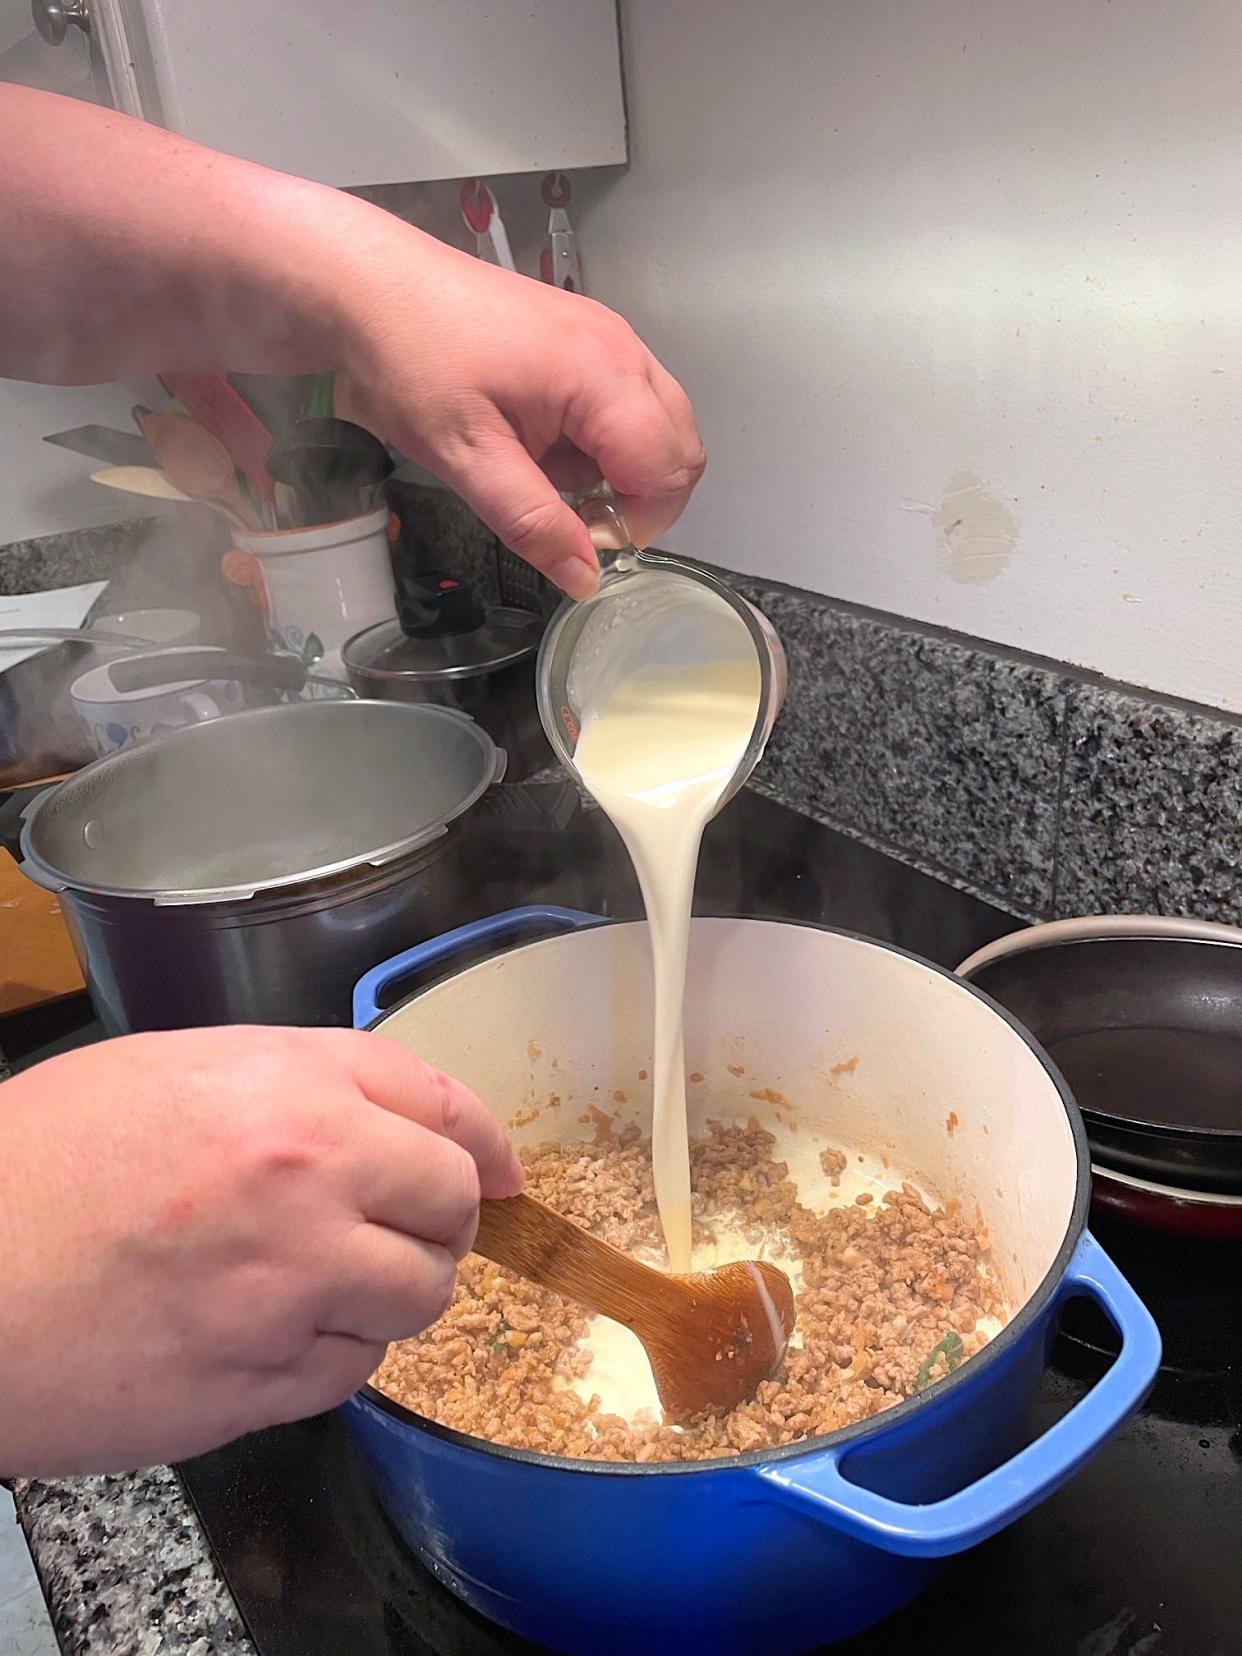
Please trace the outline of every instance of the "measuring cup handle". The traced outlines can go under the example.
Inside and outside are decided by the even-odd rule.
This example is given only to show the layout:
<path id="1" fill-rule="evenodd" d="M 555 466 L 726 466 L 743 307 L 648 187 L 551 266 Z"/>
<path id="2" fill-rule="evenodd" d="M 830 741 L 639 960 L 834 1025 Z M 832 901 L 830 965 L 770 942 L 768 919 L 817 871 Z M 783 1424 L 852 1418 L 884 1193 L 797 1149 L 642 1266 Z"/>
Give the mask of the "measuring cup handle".
<path id="1" fill-rule="evenodd" d="M 615 492 L 605 483 L 577 495 L 573 501 L 574 508 L 592 533 L 592 538 L 602 565 L 625 553 L 633 554 L 635 549 L 629 528 L 623 515 L 616 503 Z"/>

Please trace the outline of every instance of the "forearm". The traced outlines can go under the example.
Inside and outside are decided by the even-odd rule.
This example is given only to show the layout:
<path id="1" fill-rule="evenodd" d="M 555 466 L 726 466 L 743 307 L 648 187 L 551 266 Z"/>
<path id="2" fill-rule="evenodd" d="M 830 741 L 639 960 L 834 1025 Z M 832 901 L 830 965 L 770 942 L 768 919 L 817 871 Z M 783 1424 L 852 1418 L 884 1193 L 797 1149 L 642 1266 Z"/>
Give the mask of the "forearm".
<path id="1" fill-rule="evenodd" d="M 71 385 L 137 376 L 172 368 L 297 373 L 341 365 L 346 269 L 369 239 L 408 236 L 411 264 L 425 238 L 377 209 L 340 192 L 228 157 L 114 112 L 16 86 L 0 86 L 0 376 Z"/>
<path id="2" fill-rule="evenodd" d="M 346 194 L 238 161 L 108 111 L 16 87 L 0 85 L 0 375 L 69 384 L 137 377 L 172 369 L 293 373 L 344 367 L 364 387 L 387 440 L 454 487 L 501 539 L 577 597 L 593 590 L 598 570 L 589 532 L 561 495 L 604 478 L 614 487 L 638 545 L 651 541 L 678 516 L 704 466 L 703 449 L 687 397 L 620 318 L 584 298 L 485 264 Z"/>

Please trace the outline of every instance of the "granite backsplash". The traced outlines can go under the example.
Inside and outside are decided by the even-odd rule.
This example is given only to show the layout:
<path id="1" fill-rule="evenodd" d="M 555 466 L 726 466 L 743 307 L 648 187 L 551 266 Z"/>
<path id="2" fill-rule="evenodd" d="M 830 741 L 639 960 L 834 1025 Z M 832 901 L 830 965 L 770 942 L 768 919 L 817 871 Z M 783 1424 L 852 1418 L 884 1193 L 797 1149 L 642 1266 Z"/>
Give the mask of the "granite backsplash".
<path id="1" fill-rule="evenodd" d="M 786 706 L 755 782 L 758 787 L 801 811 L 1031 920 L 1104 912 L 1175 914 L 1242 924 L 1242 832 L 1242 720 L 1210 709 L 1169 701 L 1050 662 L 753 578 L 733 576 L 747 596 L 770 617 L 784 640 L 791 672 Z"/>
<path id="2" fill-rule="evenodd" d="M 174 514 L 162 514 L 34 538 L 0 548 L 0 595 L 37 592 L 106 579 L 109 587 L 93 607 L 92 615 L 111 614 L 142 608 L 174 607 L 191 609 L 202 618 L 204 640 L 258 649 L 264 632 L 244 591 L 223 581 L 219 563 L 231 540 L 216 513 L 204 506 L 186 506 Z"/>
<path id="3" fill-rule="evenodd" d="M 787 702 L 754 783 L 772 797 L 1027 919 L 1113 911 L 1175 914 L 1242 923 L 1239 821 L 1242 817 L 1242 719 L 1106 682 L 1065 666 L 748 576 L 729 576 L 772 620 L 784 640 L 791 672 Z M 199 609 L 224 601 L 236 626 L 236 593 L 219 595 L 220 527 L 210 513 L 150 519 L 0 548 L 0 593 L 28 591 L 109 576 L 108 609 L 196 600 Z M 505 550 L 464 505 L 442 489 L 414 491 L 413 528 L 436 565 L 457 568 L 488 599 L 551 612 L 557 595 Z"/>

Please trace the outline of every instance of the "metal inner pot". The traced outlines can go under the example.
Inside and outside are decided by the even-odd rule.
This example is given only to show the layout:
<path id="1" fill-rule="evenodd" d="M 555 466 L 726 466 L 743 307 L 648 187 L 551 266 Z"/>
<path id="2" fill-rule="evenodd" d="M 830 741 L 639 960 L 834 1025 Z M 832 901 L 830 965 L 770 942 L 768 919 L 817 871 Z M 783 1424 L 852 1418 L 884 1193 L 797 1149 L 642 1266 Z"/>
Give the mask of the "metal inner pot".
<path id="1" fill-rule="evenodd" d="M 255 710 L 169 733 L 90 765 L 35 803 L 23 828 L 25 870 L 42 885 L 171 904 L 214 904 L 331 879 L 348 871 L 402 860 L 441 835 L 503 774 L 504 756 L 479 726 L 453 710 L 378 702 L 314 701 Z"/>

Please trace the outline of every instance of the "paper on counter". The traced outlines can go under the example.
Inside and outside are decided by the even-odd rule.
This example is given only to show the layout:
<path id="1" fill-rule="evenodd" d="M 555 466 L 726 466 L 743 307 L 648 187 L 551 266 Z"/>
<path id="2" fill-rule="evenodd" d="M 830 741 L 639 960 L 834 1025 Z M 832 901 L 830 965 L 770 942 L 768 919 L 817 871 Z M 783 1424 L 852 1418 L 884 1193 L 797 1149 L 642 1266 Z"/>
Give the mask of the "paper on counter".
<path id="1" fill-rule="evenodd" d="M 23 626 L 72 629 L 80 627 L 94 604 L 107 587 L 106 580 L 36 593 L 0 596 L 0 631 Z M 54 645 L 48 641 L 33 640 L 28 643 L 18 640 L 0 640 L 0 672 Z"/>

